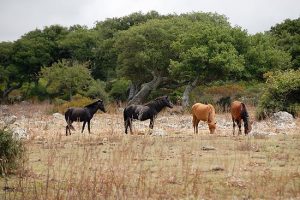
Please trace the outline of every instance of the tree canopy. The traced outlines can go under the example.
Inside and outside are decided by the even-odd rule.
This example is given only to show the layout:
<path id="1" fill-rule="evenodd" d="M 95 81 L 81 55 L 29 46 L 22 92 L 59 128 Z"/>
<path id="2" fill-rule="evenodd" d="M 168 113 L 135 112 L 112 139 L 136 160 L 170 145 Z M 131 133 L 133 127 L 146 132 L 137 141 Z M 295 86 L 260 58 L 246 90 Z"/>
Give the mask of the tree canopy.
<path id="1" fill-rule="evenodd" d="M 138 12 L 122 17 L 110 18 L 103 21 L 96 21 L 94 28 L 78 25 L 67 27 L 59 25 L 54 25 L 30 31 L 14 42 L 0 42 L 0 84 L 1 100 L 6 100 L 13 90 L 20 90 L 26 86 L 29 91 L 40 86 L 47 88 L 40 95 L 47 93 L 49 98 L 58 98 L 69 99 L 76 94 L 93 97 L 101 95 L 106 97 L 108 93 L 111 99 L 125 100 L 126 94 L 132 102 L 139 103 L 145 101 L 150 92 L 157 94 L 160 87 L 165 91 L 177 90 L 174 93 L 187 97 L 194 87 L 213 83 L 217 81 L 229 82 L 238 81 L 265 81 L 265 76 L 278 70 L 299 69 L 300 38 L 299 33 L 299 19 L 285 21 L 272 27 L 268 32 L 250 35 L 239 27 L 233 27 L 229 22 L 226 16 L 212 13 L 193 12 L 195 13 L 161 15 L 155 11 L 144 13 Z M 179 91 L 179 87 L 184 89 Z"/>

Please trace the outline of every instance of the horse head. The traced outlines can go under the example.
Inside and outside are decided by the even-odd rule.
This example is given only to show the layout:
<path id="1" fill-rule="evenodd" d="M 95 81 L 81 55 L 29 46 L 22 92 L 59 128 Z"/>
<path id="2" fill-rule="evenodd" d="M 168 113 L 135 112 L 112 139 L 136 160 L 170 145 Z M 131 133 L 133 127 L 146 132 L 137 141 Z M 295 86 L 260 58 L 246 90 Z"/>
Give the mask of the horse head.
<path id="1" fill-rule="evenodd" d="M 212 123 L 208 123 L 209 128 L 210 132 L 210 134 L 214 134 L 216 127 L 216 122 L 210 122 Z"/>
<path id="2" fill-rule="evenodd" d="M 106 111 L 104 107 L 103 100 L 99 99 L 98 101 L 97 99 L 97 108 L 104 112 L 105 114 Z"/>
<path id="3" fill-rule="evenodd" d="M 210 104 L 208 104 L 209 108 L 208 119 L 208 123 L 209 129 L 211 134 L 214 134 L 216 127 L 216 123 L 217 125 L 215 118 L 215 111 L 214 107 Z"/>
<path id="4" fill-rule="evenodd" d="M 163 101 L 166 106 L 170 108 L 173 108 L 174 105 L 172 104 L 168 97 L 169 96 L 163 96 Z"/>
<path id="5" fill-rule="evenodd" d="M 253 121 L 249 121 L 248 119 L 248 121 L 245 125 L 245 134 L 247 134 L 251 132 L 252 128 Z"/>

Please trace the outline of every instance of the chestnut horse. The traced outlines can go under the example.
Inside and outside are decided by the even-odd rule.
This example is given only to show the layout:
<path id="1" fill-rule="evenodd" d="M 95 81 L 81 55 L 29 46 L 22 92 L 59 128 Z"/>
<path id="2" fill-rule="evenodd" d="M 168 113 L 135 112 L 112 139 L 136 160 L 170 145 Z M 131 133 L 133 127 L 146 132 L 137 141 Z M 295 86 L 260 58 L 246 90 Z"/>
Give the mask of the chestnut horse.
<path id="1" fill-rule="evenodd" d="M 193 123 L 194 133 L 198 133 L 198 125 L 200 120 L 208 123 L 208 126 L 211 134 L 213 134 L 215 132 L 216 126 L 215 115 L 215 111 L 214 107 L 210 104 L 206 105 L 206 104 L 197 103 L 192 106 Z"/>
<path id="2" fill-rule="evenodd" d="M 237 123 L 239 130 L 238 134 L 241 134 L 241 120 L 243 120 L 244 126 L 244 132 L 246 136 L 251 130 L 252 128 L 252 123 L 249 122 L 249 115 L 246 108 L 245 104 L 239 101 L 235 101 L 231 103 L 231 113 L 233 124 L 233 136 L 235 133 L 235 123 Z"/>

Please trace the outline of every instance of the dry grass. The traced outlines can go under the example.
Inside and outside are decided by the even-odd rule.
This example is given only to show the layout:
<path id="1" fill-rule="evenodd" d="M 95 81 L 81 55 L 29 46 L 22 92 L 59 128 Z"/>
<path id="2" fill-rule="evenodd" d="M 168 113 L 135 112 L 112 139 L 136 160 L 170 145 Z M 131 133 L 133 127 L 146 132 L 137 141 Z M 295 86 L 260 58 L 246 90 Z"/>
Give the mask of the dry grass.
<path id="1" fill-rule="evenodd" d="M 64 137 L 64 121 L 53 121 L 52 116 L 44 114 L 37 115 L 25 109 L 30 109 L 36 113 L 46 113 L 45 106 L 36 106 L 28 105 L 28 108 L 14 107 L 10 109 L 20 116 L 35 118 L 36 124 L 29 120 L 26 125 L 30 133 L 31 137 L 26 143 L 28 159 L 19 173 L 6 179 L 0 179 L 0 199 L 202 199 L 293 199 L 300 198 L 300 136 L 296 134 L 258 137 L 248 136 L 231 136 L 231 130 L 221 130 L 215 135 L 210 135 L 208 129 L 201 129 L 199 135 L 194 135 L 191 129 L 173 129 L 167 126 L 164 130 L 169 134 L 165 136 L 151 136 L 142 131 L 142 135 L 124 135 L 122 118 L 121 114 L 98 114 L 93 121 L 91 129 L 93 134 L 81 134 L 77 131 L 72 136 Z M 182 123 L 180 116 L 177 121 L 157 122 L 154 126 L 161 127 L 167 123 Z M 146 125 L 134 123 L 136 133 Z M 75 124 L 76 130 L 81 130 L 79 125 Z M 209 148 L 213 146 L 212 150 L 204 150 Z"/>

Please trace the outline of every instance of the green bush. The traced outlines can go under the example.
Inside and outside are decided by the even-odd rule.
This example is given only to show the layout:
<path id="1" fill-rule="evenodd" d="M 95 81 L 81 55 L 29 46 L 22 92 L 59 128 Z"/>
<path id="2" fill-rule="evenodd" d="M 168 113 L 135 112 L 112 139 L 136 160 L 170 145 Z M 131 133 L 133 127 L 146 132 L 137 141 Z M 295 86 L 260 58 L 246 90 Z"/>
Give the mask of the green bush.
<path id="1" fill-rule="evenodd" d="M 284 72 L 280 71 L 269 75 L 269 76 L 266 82 L 266 87 L 262 96 L 259 101 L 259 104 L 256 113 L 258 119 L 262 119 L 277 111 L 286 111 L 290 113 L 294 116 L 299 115 L 300 111 L 300 70 L 289 70 Z"/>
<path id="2" fill-rule="evenodd" d="M 87 92 L 83 93 L 83 95 L 92 99 L 101 99 L 105 102 L 109 101 L 108 100 L 108 95 L 104 88 L 105 88 L 105 83 L 99 80 L 94 80 L 96 81 L 91 81 L 91 83 Z"/>
<path id="3" fill-rule="evenodd" d="M 110 92 L 110 96 L 115 100 L 127 101 L 127 92 L 130 82 L 130 81 L 124 79 L 120 79 L 120 80 L 115 81 L 112 85 Z"/>
<path id="4" fill-rule="evenodd" d="M 15 139 L 11 131 L 1 130 L 0 131 L 0 175 L 4 176 L 11 173 L 19 167 L 21 163 L 24 153 L 24 147 L 22 141 Z"/>

